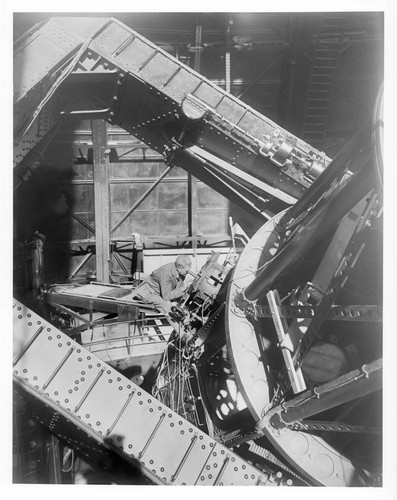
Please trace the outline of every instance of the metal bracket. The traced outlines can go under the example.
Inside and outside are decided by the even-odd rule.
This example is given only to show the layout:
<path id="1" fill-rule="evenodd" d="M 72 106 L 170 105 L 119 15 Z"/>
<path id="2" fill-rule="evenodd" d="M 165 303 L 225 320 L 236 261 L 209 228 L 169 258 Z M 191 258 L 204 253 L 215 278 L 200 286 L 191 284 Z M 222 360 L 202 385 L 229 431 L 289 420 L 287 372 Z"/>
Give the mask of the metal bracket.
<path id="1" fill-rule="evenodd" d="M 288 376 L 292 386 L 294 393 L 302 392 L 307 388 L 300 368 L 295 368 L 293 358 L 294 348 L 290 337 L 287 332 L 288 326 L 285 318 L 282 317 L 279 310 L 281 303 L 279 295 L 277 290 L 273 290 L 268 292 L 266 296 L 269 304 L 272 316 L 279 342 Z"/>

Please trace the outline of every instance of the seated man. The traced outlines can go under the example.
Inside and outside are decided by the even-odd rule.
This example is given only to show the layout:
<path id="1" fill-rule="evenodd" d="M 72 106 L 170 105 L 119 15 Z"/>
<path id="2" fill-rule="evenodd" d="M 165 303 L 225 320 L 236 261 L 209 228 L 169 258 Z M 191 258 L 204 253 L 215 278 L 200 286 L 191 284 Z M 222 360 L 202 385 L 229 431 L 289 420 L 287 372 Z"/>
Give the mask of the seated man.
<path id="1" fill-rule="evenodd" d="M 146 303 L 152 304 L 169 318 L 169 313 L 172 306 L 172 302 L 180 298 L 189 286 L 185 282 L 185 278 L 191 267 L 191 260 L 189 256 L 185 255 L 179 255 L 174 263 L 168 263 L 153 271 L 151 275 L 145 278 L 143 282 L 132 292 L 134 298 L 144 301 Z M 176 328 L 171 320 L 171 325 Z"/>

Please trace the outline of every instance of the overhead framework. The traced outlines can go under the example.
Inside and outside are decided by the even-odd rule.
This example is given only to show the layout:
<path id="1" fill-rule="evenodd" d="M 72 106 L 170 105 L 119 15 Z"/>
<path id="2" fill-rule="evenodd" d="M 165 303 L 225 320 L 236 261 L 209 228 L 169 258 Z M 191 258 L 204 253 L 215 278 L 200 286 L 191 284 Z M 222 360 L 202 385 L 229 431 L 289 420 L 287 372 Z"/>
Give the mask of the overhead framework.
<path id="1" fill-rule="evenodd" d="M 267 212 L 295 202 L 329 163 L 330 159 L 215 85 L 115 19 L 85 19 L 64 17 L 51 19 L 19 39 L 15 46 L 15 149 L 16 176 L 22 179 L 35 165 L 62 117 L 67 116 L 102 118 L 113 124 L 117 124 L 165 156 L 168 163 L 181 166 L 250 212 L 268 218 Z M 203 149 L 212 156 L 201 157 L 199 152 L 190 150 L 189 145 Z M 261 190 L 256 187 L 256 180 L 262 181 Z"/>

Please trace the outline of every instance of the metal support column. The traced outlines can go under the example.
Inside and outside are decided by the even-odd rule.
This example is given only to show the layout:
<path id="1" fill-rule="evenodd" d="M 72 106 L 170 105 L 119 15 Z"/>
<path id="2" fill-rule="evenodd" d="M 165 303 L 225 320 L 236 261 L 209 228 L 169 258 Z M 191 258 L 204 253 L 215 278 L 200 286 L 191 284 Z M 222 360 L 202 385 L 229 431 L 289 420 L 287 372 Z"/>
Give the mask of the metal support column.
<path id="1" fill-rule="evenodd" d="M 198 203 L 197 182 L 197 178 L 190 173 L 188 173 L 188 229 L 190 238 L 198 235 L 198 218 L 197 211 Z M 194 70 L 200 73 L 201 67 L 201 53 L 203 49 L 202 44 L 202 33 L 201 16 L 198 17 L 195 33 Z M 192 241 L 192 249 L 195 250 L 197 246 L 197 242 L 194 238 Z"/>
<path id="2" fill-rule="evenodd" d="M 102 120 L 92 120 L 93 146 L 94 178 L 95 225 L 96 243 L 96 270 L 97 280 L 103 282 L 110 282 L 110 270 L 109 266 L 110 260 L 110 213 L 109 178 L 109 163 L 107 149 L 107 124 Z"/>

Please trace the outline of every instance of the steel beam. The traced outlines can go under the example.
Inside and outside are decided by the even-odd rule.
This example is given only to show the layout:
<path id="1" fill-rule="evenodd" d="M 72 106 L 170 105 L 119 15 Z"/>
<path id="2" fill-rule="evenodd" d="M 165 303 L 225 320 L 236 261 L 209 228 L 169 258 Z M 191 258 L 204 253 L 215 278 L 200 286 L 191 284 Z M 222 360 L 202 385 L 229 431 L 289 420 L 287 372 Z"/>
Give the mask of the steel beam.
<path id="1" fill-rule="evenodd" d="M 266 416 L 264 420 L 275 428 L 284 428 L 285 426 L 312 416 L 344 403 L 363 397 L 376 391 L 381 389 L 382 385 L 382 359 L 379 359 L 341 376 L 334 380 L 313 389 L 309 390 L 273 409 Z M 257 426 L 261 428 L 261 421 Z"/>
<path id="2" fill-rule="evenodd" d="M 111 453 L 120 458 L 123 464 L 137 468 L 154 483 L 180 485 L 268 485 L 268 474 L 260 471 L 230 450 L 207 435 L 152 396 L 36 314 L 15 300 L 13 305 L 14 321 L 14 355 L 13 371 L 15 384 L 21 389 L 25 399 L 33 402 L 38 420 L 75 449 L 103 466 Z"/>
<path id="3" fill-rule="evenodd" d="M 109 183 L 109 163 L 107 149 L 107 123 L 101 120 L 92 120 L 93 142 L 94 185 L 95 221 L 96 249 L 96 272 L 97 280 L 106 283 L 110 282 L 110 206 Z"/>
<path id="4" fill-rule="evenodd" d="M 290 335 L 288 333 L 288 324 L 285 318 L 282 317 L 279 309 L 281 306 L 280 298 L 277 290 L 271 290 L 266 295 L 279 342 L 278 346 L 281 350 L 288 375 L 294 393 L 302 392 L 306 387 L 302 372 L 300 367 L 295 368 L 293 358 L 294 347 L 291 341 Z"/>
<path id="5" fill-rule="evenodd" d="M 371 191 L 372 187 L 368 178 L 368 172 L 370 164 L 370 157 L 368 153 L 366 158 L 361 158 L 363 163 L 362 169 L 348 179 L 343 186 L 335 185 L 327 194 L 327 199 L 320 200 L 322 203 L 313 210 L 302 220 L 297 230 L 293 231 L 292 236 L 277 254 L 274 259 L 265 265 L 262 270 L 244 291 L 241 297 L 242 300 L 254 301 L 263 295 L 272 285 L 277 277 L 310 248 L 314 248 L 320 239 L 325 236 L 329 229 L 339 222 L 359 201 Z"/>
<path id="6" fill-rule="evenodd" d="M 329 164 L 329 158 L 289 133 L 209 81 L 121 23 L 113 19 L 92 20 L 62 17 L 52 19 L 32 32 L 35 42 L 33 47 L 23 45 L 15 60 L 23 70 L 26 53 L 31 57 L 30 66 L 40 68 L 40 81 L 23 81 L 23 94 L 30 92 L 35 98 L 28 109 L 18 98 L 22 110 L 28 110 L 16 120 L 22 127 L 31 109 L 40 111 L 42 104 L 51 98 L 60 85 L 64 86 L 62 96 L 69 96 L 67 111 L 77 113 L 104 111 L 108 113 L 107 122 L 116 123 L 160 153 L 164 153 L 164 131 L 166 126 L 172 135 L 189 123 L 189 137 L 195 137 L 194 142 L 217 156 L 234 161 L 235 167 L 247 169 L 255 176 L 258 172 L 263 181 L 272 186 L 278 187 L 291 196 L 299 198 L 323 168 Z M 92 104 L 92 95 L 86 92 L 81 100 L 79 75 L 95 84 L 106 81 L 109 85 L 103 88 L 95 87 L 100 102 Z M 55 54 L 46 56 L 46 48 L 60 45 L 60 38 L 65 46 Z M 65 98 L 54 102 L 57 107 L 56 112 L 64 111 Z M 195 105 L 206 112 L 199 114 L 197 124 L 194 118 L 197 114 L 194 110 Z M 106 256 L 98 269 L 102 274 L 106 262 Z M 53 86 L 50 75 L 60 76 Z M 45 88 L 44 100 L 38 89 Z M 78 94 L 80 100 L 73 100 Z M 185 168 L 183 161 L 178 164 Z M 145 99 L 145 106 L 140 105 Z"/>

